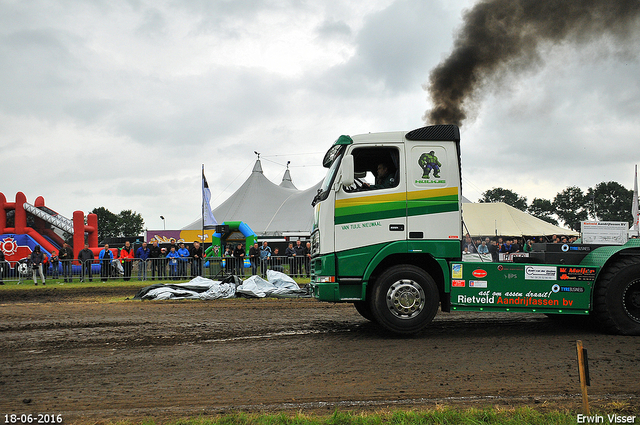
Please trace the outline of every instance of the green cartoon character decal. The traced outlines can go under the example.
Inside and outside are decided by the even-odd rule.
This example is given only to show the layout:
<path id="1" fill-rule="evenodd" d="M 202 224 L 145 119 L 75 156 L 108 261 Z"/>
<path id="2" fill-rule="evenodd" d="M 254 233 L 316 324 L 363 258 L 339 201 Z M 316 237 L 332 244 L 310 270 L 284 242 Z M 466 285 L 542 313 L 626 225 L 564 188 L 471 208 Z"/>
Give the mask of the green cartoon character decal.
<path id="1" fill-rule="evenodd" d="M 430 171 L 433 171 L 433 177 L 438 178 L 440 177 L 439 173 L 441 164 L 436 156 L 434 151 L 430 151 L 429 153 L 424 153 L 419 157 L 418 163 L 423 170 L 423 174 L 422 178 L 425 179 L 429 178 Z"/>

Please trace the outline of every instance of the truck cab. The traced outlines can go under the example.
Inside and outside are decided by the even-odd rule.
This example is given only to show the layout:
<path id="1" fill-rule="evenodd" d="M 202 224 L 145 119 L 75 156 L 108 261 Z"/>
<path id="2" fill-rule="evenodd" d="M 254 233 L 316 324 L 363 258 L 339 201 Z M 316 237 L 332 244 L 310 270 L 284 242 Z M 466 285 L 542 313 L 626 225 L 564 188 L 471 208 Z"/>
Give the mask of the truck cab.
<path id="1" fill-rule="evenodd" d="M 365 317 L 375 315 L 377 310 L 366 303 L 375 285 L 396 263 L 430 284 L 421 285 L 409 280 L 387 291 L 397 304 L 390 313 L 392 322 L 399 322 L 399 328 L 435 313 L 441 298 L 445 298 L 444 283 L 449 277 L 448 261 L 461 259 L 460 242 L 462 238 L 459 129 L 451 125 L 437 125 L 406 132 L 392 132 L 339 137 L 324 157 L 323 165 L 329 169 L 322 186 L 314 200 L 314 228 L 312 234 L 312 288 L 314 296 L 320 300 L 338 302 L 352 302 Z M 381 170 L 386 170 L 386 175 L 379 175 Z M 430 286 L 426 294 L 424 286 Z"/>

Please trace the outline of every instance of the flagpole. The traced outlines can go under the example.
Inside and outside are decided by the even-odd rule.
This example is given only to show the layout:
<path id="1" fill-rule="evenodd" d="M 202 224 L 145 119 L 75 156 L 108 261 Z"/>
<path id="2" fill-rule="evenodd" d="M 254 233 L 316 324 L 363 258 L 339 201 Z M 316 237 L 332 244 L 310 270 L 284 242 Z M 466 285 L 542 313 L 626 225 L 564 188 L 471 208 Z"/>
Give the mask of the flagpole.
<path id="1" fill-rule="evenodd" d="M 201 183 L 202 187 L 201 194 L 202 201 L 201 218 L 202 227 L 201 238 L 202 244 L 204 249 L 205 240 L 204 237 L 204 220 L 205 206 L 204 185 L 204 164 L 202 164 L 202 179 Z"/>
<path id="2" fill-rule="evenodd" d="M 638 186 L 637 175 L 637 163 L 635 167 L 634 186 L 632 210 L 633 220 L 634 220 L 633 225 L 633 231 L 635 231 L 636 236 L 640 236 L 639 212 Z"/>

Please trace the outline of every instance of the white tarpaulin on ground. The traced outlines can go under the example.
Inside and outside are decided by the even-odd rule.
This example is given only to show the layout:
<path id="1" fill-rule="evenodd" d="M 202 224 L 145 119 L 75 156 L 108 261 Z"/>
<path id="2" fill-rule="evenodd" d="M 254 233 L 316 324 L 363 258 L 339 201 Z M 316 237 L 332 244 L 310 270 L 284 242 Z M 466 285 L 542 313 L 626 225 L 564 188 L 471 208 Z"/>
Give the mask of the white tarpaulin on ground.
<path id="1" fill-rule="evenodd" d="M 258 276 L 253 276 L 241 282 L 235 275 L 222 281 L 216 281 L 199 276 L 186 283 L 174 284 L 157 284 L 143 288 L 135 295 L 134 299 L 148 300 L 187 299 L 213 300 L 223 298 L 233 298 L 237 296 L 258 297 L 301 297 L 308 296 L 307 290 L 301 289 L 295 281 L 286 274 L 272 270 L 267 270 L 268 281 Z"/>
<path id="2" fill-rule="evenodd" d="M 259 276 L 255 275 L 242 282 L 242 285 L 238 286 L 236 290 L 237 293 L 253 297 L 298 297 L 307 294 L 307 291 L 300 288 L 296 282 L 292 278 L 285 274 L 274 270 L 267 270 L 267 276 L 268 282 Z"/>

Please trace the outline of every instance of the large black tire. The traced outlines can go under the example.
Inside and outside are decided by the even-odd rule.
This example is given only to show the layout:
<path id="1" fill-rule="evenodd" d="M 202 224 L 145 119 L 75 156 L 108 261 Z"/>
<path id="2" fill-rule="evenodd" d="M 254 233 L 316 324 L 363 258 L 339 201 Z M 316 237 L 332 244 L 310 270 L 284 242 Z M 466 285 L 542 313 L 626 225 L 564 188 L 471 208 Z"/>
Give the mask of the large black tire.
<path id="1" fill-rule="evenodd" d="M 375 321 L 385 328 L 395 333 L 404 334 L 414 334 L 425 328 L 432 320 L 438 311 L 439 301 L 439 292 L 437 286 L 431 276 L 423 270 L 415 266 L 409 265 L 398 265 L 388 269 L 377 279 L 369 298 L 369 306 Z"/>
<path id="2" fill-rule="evenodd" d="M 355 308 L 362 317 L 370 321 L 375 322 L 375 319 L 369 307 L 369 304 L 365 301 L 357 301 L 353 303 Z"/>
<path id="3" fill-rule="evenodd" d="M 640 335 L 640 257 L 634 256 L 620 258 L 606 268 L 598 278 L 594 298 L 594 308 L 598 322 L 602 326 L 609 332 L 626 335 Z"/>

